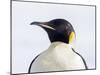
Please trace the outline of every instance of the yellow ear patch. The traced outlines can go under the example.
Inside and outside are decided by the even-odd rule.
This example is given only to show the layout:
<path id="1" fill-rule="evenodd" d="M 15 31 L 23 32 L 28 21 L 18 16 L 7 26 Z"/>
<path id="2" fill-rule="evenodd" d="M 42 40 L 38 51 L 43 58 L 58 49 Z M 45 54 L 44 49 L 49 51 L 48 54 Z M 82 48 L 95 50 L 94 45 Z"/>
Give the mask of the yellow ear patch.
<path id="1" fill-rule="evenodd" d="M 71 32 L 69 36 L 69 43 L 72 43 L 74 41 L 75 37 L 75 33 L 73 32 Z"/>

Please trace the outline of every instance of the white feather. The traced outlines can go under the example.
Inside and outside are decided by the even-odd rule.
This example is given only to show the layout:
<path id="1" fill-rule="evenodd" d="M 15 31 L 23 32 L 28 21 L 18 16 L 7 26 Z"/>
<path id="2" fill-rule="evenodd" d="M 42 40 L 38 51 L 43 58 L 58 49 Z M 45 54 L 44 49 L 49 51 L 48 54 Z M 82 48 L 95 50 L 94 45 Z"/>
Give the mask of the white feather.
<path id="1" fill-rule="evenodd" d="M 53 71 L 57 71 L 68 70 L 72 70 L 85 69 L 85 66 L 81 57 L 74 52 L 71 47 L 71 45 L 65 43 L 59 42 L 55 42 L 53 43 L 52 43 L 50 47 L 45 51 L 39 55 L 37 59 L 32 63 L 31 70 L 29 71 L 34 72 L 40 72 Z"/>

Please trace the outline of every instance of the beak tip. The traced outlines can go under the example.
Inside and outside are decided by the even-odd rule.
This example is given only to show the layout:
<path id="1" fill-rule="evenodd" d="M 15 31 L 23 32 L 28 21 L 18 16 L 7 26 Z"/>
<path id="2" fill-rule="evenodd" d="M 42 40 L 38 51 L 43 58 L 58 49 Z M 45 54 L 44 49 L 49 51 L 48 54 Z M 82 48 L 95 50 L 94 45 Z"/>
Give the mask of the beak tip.
<path id="1" fill-rule="evenodd" d="M 35 25 L 36 24 L 37 25 L 41 23 L 38 22 L 33 22 L 29 24 L 31 25 Z"/>
<path id="2" fill-rule="evenodd" d="M 33 22 L 31 23 L 29 24 L 32 25 L 35 23 Z"/>
<path id="3" fill-rule="evenodd" d="M 32 23 L 29 24 L 32 25 Z"/>

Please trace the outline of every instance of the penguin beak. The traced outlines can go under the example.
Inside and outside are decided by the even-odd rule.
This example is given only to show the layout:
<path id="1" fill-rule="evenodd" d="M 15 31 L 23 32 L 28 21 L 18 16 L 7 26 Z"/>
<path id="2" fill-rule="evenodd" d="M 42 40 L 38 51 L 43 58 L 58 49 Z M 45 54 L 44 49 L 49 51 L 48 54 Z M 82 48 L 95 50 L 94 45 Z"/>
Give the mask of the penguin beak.
<path id="1" fill-rule="evenodd" d="M 40 22 L 33 22 L 29 24 L 32 25 L 39 25 L 44 24 L 46 23 Z"/>
<path id="2" fill-rule="evenodd" d="M 49 23 L 45 22 L 33 22 L 29 24 L 32 25 L 37 25 L 41 27 L 50 29 L 55 30 L 54 28 L 47 24 Z"/>

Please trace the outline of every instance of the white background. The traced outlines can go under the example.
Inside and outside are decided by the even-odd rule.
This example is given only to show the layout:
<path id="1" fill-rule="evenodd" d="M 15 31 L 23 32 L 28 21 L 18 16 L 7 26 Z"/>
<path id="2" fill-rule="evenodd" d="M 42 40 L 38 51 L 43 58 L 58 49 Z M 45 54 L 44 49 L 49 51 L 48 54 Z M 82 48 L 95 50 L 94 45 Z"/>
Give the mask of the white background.
<path id="1" fill-rule="evenodd" d="M 10 15 L 9 10 L 10 12 L 9 8 L 9 4 L 10 5 L 8 0 L 8 2 L 4 0 L 1 1 L 3 2 L 0 2 L 1 3 L 0 6 L 1 4 L 0 9 L 0 52 L 1 50 L 0 55 L 0 61 L 1 59 L 0 64 L 0 71 L 1 75 L 5 75 L 9 74 L 9 67 L 10 69 L 9 65 L 10 63 L 9 62 L 10 56 L 9 58 L 10 54 L 8 53 L 10 53 L 9 48 L 10 50 L 10 43 L 9 45 L 10 41 L 9 38 L 10 40 L 10 34 L 9 36 L 10 32 L 10 28 L 9 23 L 10 23 L 9 18 L 10 18 L 9 13 Z M 61 2 L 79 4 L 93 4 L 97 5 L 98 11 L 98 13 L 99 13 L 100 13 L 99 8 L 99 2 L 100 4 L 99 0 L 82 0 L 84 1 L 77 0 L 73 1 L 75 0 L 56 0 L 58 1 L 54 0 L 52 1 L 54 2 Z M 99 68 L 100 64 L 99 66 L 100 61 L 99 59 L 97 63 L 98 68 L 97 66 L 97 70 L 88 71 L 84 71 L 78 72 L 80 71 L 71 72 L 67 72 L 55 73 L 45 73 L 49 75 L 50 74 L 50 75 L 53 74 L 51 75 L 58 74 L 56 75 L 68 74 L 72 75 L 79 74 L 88 74 L 88 73 L 92 75 L 97 74 L 100 72 L 100 66 Z M 99 45 L 100 43 L 99 42 L 100 40 L 98 39 L 97 43 L 99 44 L 97 44 L 98 46 L 97 45 L 98 49 L 97 47 L 98 51 L 97 50 L 98 60 L 99 58 L 100 57 L 99 54 L 100 56 L 99 52 L 100 54 L 99 48 L 100 50 Z M 97 23 L 98 25 L 97 28 L 98 32 L 99 32 L 99 28 L 98 30 L 100 22 L 99 20 L 100 20 L 99 16 L 100 16 L 99 14 L 97 16 L 98 21 L 97 19 Z M 39 0 L 42 1 L 50 1 L 52 0 Z M 100 38 L 99 34 L 98 33 L 98 37 L 99 39 Z"/>
<path id="2" fill-rule="evenodd" d="M 24 2 L 18 2 L 14 1 L 12 4 L 12 72 L 15 73 L 27 73 L 29 68 L 29 66 L 31 62 L 37 55 L 45 50 L 50 46 L 50 42 L 48 38 L 47 34 L 41 27 L 35 26 L 31 26 L 30 23 L 34 21 L 47 21 L 58 18 L 62 18 L 68 20 L 73 26 L 75 30 L 76 34 L 76 41 L 75 43 L 76 47 L 74 48 L 78 53 L 82 55 L 86 62 L 88 67 L 88 69 L 94 69 L 95 67 L 95 7 L 91 6 L 87 6 L 71 5 L 53 4 L 42 3 Z"/>

